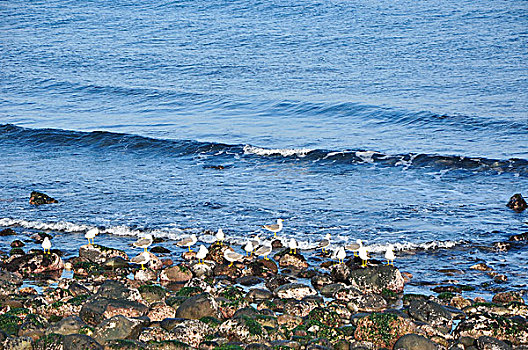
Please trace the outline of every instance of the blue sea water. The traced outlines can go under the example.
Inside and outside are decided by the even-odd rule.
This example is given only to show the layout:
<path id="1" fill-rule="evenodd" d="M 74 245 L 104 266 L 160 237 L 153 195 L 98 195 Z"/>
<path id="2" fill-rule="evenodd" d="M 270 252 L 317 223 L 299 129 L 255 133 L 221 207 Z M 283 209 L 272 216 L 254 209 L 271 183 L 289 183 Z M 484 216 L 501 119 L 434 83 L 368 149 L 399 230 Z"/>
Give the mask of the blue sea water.
<path id="1" fill-rule="evenodd" d="M 526 289 L 526 245 L 517 245 L 507 254 L 487 250 L 492 244 L 528 230 L 526 213 L 517 214 L 504 206 L 513 193 L 528 193 L 528 3 L 522 0 L 494 1 L 226 1 L 9 1 L 0 1 L 0 225 L 32 230 L 49 229 L 60 232 L 74 249 L 87 228 L 100 225 L 118 241 L 117 235 L 136 235 L 147 230 L 174 240 L 191 232 L 223 228 L 231 239 L 241 242 L 250 234 L 262 232 L 261 225 L 285 218 L 283 237 L 295 236 L 308 248 L 330 231 L 335 245 L 362 238 L 376 254 L 387 243 L 397 243 L 402 263 L 420 283 L 439 279 L 435 270 L 452 267 L 466 268 L 482 259 L 509 276 L 504 288 Z M 27 202 L 31 190 L 40 190 L 59 200 L 57 205 L 34 207 Z M 488 283 L 488 276 L 467 275 L 468 282 Z M 416 248 L 427 249 L 425 253 L 409 254 Z"/>

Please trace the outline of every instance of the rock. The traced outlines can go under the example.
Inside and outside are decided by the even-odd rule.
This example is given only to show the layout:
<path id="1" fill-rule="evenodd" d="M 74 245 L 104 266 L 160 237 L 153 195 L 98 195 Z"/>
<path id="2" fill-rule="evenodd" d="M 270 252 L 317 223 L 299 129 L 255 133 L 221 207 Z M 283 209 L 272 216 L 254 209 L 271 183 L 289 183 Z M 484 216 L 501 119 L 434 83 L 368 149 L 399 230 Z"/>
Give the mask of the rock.
<path id="1" fill-rule="evenodd" d="M 81 334 L 71 334 L 64 337 L 63 344 L 63 350 L 77 350 L 81 349 L 86 350 L 103 350 L 103 347 L 96 342 L 93 338 L 87 335 Z"/>
<path id="2" fill-rule="evenodd" d="M 399 270 L 393 266 L 387 265 L 380 265 L 376 266 L 370 266 L 366 268 L 352 269 L 346 281 L 336 280 L 338 282 L 344 282 L 360 289 L 362 292 L 380 294 L 386 289 L 395 293 L 399 293 L 403 292 L 404 284 L 404 280 Z M 346 264 L 337 264 L 341 266 Z"/>
<path id="3" fill-rule="evenodd" d="M 510 236 L 509 241 L 524 241 L 528 240 L 528 232 L 523 232 L 525 233 Z"/>
<path id="4" fill-rule="evenodd" d="M 397 340 L 404 335 L 413 332 L 415 327 L 410 320 L 404 318 L 390 313 L 374 313 L 370 315 L 360 318 L 357 322 L 357 327 L 354 333 L 355 339 L 359 341 L 367 341 L 372 343 L 379 347 L 384 347 L 392 349 Z"/>
<path id="5" fill-rule="evenodd" d="M 290 249 L 287 249 L 275 254 L 274 258 L 279 261 L 279 266 L 284 268 L 285 267 L 291 267 L 300 270 L 307 269 L 309 265 L 303 255 L 297 252 L 296 254 L 290 253 Z"/>
<path id="6" fill-rule="evenodd" d="M 427 300 L 415 300 L 410 303 L 408 311 L 409 315 L 414 319 L 423 322 L 427 323 L 438 329 L 443 333 L 447 333 L 451 330 L 453 317 L 451 313 L 443 306 L 433 301 Z"/>
<path id="7" fill-rule="evenodd" d="M 268 335 L 266 329 L 264 328 L 257 322 L 251 318 L 245 316 L 238 318 L 234 318 L 227 320 L 220 325 L 217 330 L 220 335 L 225 337 L 232 341 L 237 341 L 245 343 L 249 343 L 260 342 L 267 338 Z"/>
<path id="8" fill-rule="evenodd" d="M 474 265 L 473 265 L 469 268 L 471 269 L 481 271 L 490 271 L 494 270 L 485 263 L 479 263 Z"/>
<path id="9" fill-rule="evenodd" d="M 79 333 L 82 328 L 87 327 L 87 325 L 82 319 L 77 316 L 69 316 L 64 318 L 52 325 L 47 328 L 45 334 L 60 334 L 65 336 L 67 335 Z"/>
<path id="10" fill-rule="evenodd" d="M 428 339 L 420 335 L 416 334 L 406 334 L 397 340 L 395 344 L 393 349 L 396 350 L 438 350 L 439 346 L 435 343 Z"/>
<path id="11" fill-rule="evenodd" d="M 23 279 L 19 272 L 12 272 L 0 269 L 0 295 L 7 295 L 11 294 L 15 292 L 19 286 L 23 284 Z"/>
<path id="12" fill-rule="evenodd" d="M 205 323 L 199 320 L 185 320 L 177 325 L 172 329 L 172 333 L 175 339 L 190 345 L 194 347 L 198 347 L 200 343 L 204 340 L 207 335 L 214 333 L 211 327 Z"/>
<path id="13" fill-rule="evenodd" d="M 59 202 L 55 199 L 43 193 L 35 191 L 32 191 L 30 195 L 29 203 L 33 205 L 39 205 L 46 204 L 57 203 Z"/>
<path id="14" fill-rule="evenodd" d="M 122 257 L 120 256 L 115 256 L 109 258 L 102 264 L 105 269 L 117 269 L 128 268 L 129 266 L 129 262 Z"/>
<path id="15" fill-rule="evenodd" d="M 175 340 L 175 336 L 169 331 L 163 328 L 159 327 L 147 327 L 142 329 L 140 334 L 138 338 L 139 341 L 144 343 L 157 342 L 164 342 L 166 341 Z"/>
<path id="16" fill-rule="evenodd" d="M 95 295 L 95 298 L 111 299 L 130 300 L 134 300 L 141 299 L 135 296 L 138 292 L 129 288 L 122 282 L 115 280 L 106 280 L 100 286 Z"/>
<path id="17" fill-rule="evenodd" d="M 528 205 L 523 197 L 520 193 L 513 195 L 506 206 L 515 211 L 519 213 L 525 210 L 528 206 Z"/>
<path id="18" fill-rule="evenodd" d="M 314 289 L 306 285 L 298 283 L 290 283 L 281 286 L 274 290 L 274 294 L 281 298 L 289 299 L 294 298 L 292 299 L 300 300 L 307 296 L 311 295 L 315 295 L 318 293 Z"/>
<path id="19" fill-rule="evenodd" d="M 174 318 L 176 315 L 176 310 L 172 307 L 168 305 L 167 305 L 163 302 L 158 302 L 151 305 L 149 310 L 147 314 L 147 317 L 153 322 L 157 321 L 161 321 L 167 318 Z"/>
<path id="20" fill-rule="evenodd" d="M 245 286 L 252 286 L 263 282 L 264 281 L 262 278 L 254 276 L 242 276 L 244 277 L 237 278 L 236 281 L 237 283 L 242 285 Z"/>
<path id="21" fill-rule="evenodd" d="M 175 316 L 179 318 L 194 319 L 199 319 L 203 317 L 209 316 L 218 317 L 218 305 L 212 296 L 208 293 L 203 293 L 198 295 L 191 297 L 186 300 L 177 308 Z"/>
<path id="22" fill-rule="evenodd" d="M 494 244 L 493 242 L 493 247 L 494 247 L 496 251 L 503 252 L 505 252 L 511 249 L 512 245 L 512 243 L 510 242 L 495 242 Z"/>
<path id="23" fill-rule="evenodd" d="M 3 348 L 5 350 L 34 350 L 35 348 L 33 345 L 33 340 L 29 337 L 17 337 L 15 338 L 9 337 L 4 341 Z M 47 349 L 45 348 L 41 348 L 42 350 Z M 53 350 L 53 348 L 50 348 L 50 350 Z"/>
<path id="24" fill-rule="evenodd" d="M 520 294 L 512 291 L 508 291 L 510 292 L 503 292 L 495 294 L 492 299 L 492 302 L 498 304 L 505 304 L 513 302 L 516 302 L 524 304 L 524 300 Z"/>
<path id="25" fill-rule="evenodd" d="M 45 318 L 40 315 L 36 314 L 30 314 L 25 317 L 23 322 L 18 332 L 18 336 L 30 336 L 34 341 L 38 339 L 45 334 L 46 329 L 48 326 L 48 322 Z"/>
<path id="26" fill-rule="evenodd" d="M 286 314 L 299 317 L 305 317 L 313 310 L 319 306 L 319 304 L 312 301 L 302 300 L 291 299 L 286 301 L 283 307 L 283 312 Z"/>
<path id="27" fill-rule="evenodd" d="M 513 348 L 501 340 L 492 337 L 484 336 L 482 336 L 477 339 L 476 343 L 479 350 L 510 350 Z"/>
<path id="28" fill-rule="evenodd" d="M 258 302 L 266 300 L 273 298 L 273 293 L 268 290 L 264 289 L 255 288 L 250 290 L 249 291 L 244 298 L 251 303 L 256 302 Z"/>
<path id="29" fill-rule="evenodd" d="M 381 296 L 370 293 L 362 293 L 359 289 L 349 286 L 338 289 L 333 296 L 337 301 L 347 303 L 347 307 L 353 312 L 367 312 L 382 311 L 387 307 L 387 303 L 385 299 Z"/>
<path id="30" fill-rule="evenodd" d="M 265 278 L 268 278 L 272 276 L 277 274 L 278 270 L 278 267 L 276 263 L 270 259 L 268 260 L 264 259 L 260 259 L 255 261 L 250 262 L 247 266 L 247 270 L 246 274 L 249 275 Z"/>
<path id="31" fill-rule="evenodd" d="M 117 315 L 110 318 L 106 319 L 96 326 L 93 338 L 100 344 L 104 344 L 107 340 L 122 339 L 137 339 L 143 323 L 143 321 L 126 317 L 122 315 Z"/>
<path id="32" fill-rule="evenodd" d="M 194 276 L 198 278 L 207 277 L 213 276 L 214 274 L 215 263 L 211 262 L 205 263 L 198 263 L 194 262 L 190 267 L 192 272 Z"/>
<path id="33" fill-rule="evenodd" d="M 321 290 L 325 285 L 335 284 L 333 279 L 331 275 L 325 274 L 317 274 L 311 277 L 311 283 L 313 287 L 317 290 Z M 342 265 L 347 266 L 344 264 L 339 264 L 337 265 Z"/>
<path id="34" fill-rule="evenodd" d="M 141 285 L 138 289 L 142 299 L 146 301 L 147 303 L 151 303 L 158 302 L 164 300 L 167 295 L 167 291 L 162 287 L 158 285 L 151 284 L 149 285 Z"/>
<path id="35" fill-rule="evenodd" d="M 36 274 L 53 272 L 62 270 L 64 268 L 64 264 L 61 258 L 57 254 L 53 252 L 50 254 L 44 254 L 41 252 L 36 253 L 31 253 L 14 258 L 6 267 L 7 270 L 12 272 L 16 271 L 25 275 L 29 275 Z"/>
<path id="36" fill-rule="evenodd" d="M 163 270 L 160 275 L 160 282 L 168 282 L 185 283 L 189 281 L 193 276 L 191 270 L 184 264 L 180 264 L 180 265 L 169 267 Z"/>
<path id="37" fill-rule="evenodd" d="M 19 240 L 15 240 L 11 242 L 10 246 L 13 248 L 20 248 L 25 246 L 25 243 Z M 0 231 L 0 235 L 1 237 L 1 233 Z"/>
<path id="38" fill-rule="evenodd" d="M 271 291 L 273 291 L 279 287 L 283 285 L 287 284 L 291 282 L 286 276 L 280 275 L 276 275 L 266 279 L 265 286 Z"/>
<path id="39" fill-rule="evenodd" d="M 153 246 L 150 250 L 151 253 L 160 254 L 170 254 L 171 252 L 170 250 L 164 247 L 160 246 Z"/>
<path id="40" fill-rule="evenodd" d="M 321 294 L 322 295 L 326 297 L 333 297 L 335 294 L 337 292 L 345 287 L 346 286 L 342 283 L 334 283 L 326 285 L 322 286 L 319 291 Z"/>
<path id="41" fill-rule="evenodd" d="M 291 330 L 303 323 L 303 321 L 302 317 L 290 315 L 291 314 L 282 314 L 277 317 L 277 321 L 279 325 L 285 327 L 289 330 Z"/>
<path id="42" fill-rule="evenodd" d="M 0 231 L 0 236 L 5 236 L 16 235 L 16 233 L 13 229 L 9 228 L 7 228 Z M 12 247 L 14 246 L 12 245 L 11 245 Z"/>
<path id="43" fill-rule="evenodd" d="M 150 269 L 137 269 L 134 273 L 134 280 L 139 282 L 143 282 L 156 281 L 157 279 L 157 275 L 155 271 L 149 268 Z"/>
<path id="44" fill-rule="evenodd" d="M 145 315 L 148 311 L 148 307 L 143 304 L 134 301 L 98 298 L 87 301 L 84 305 L 83 305 L 80 312 L 80 316 L 83 321 L 91 325 L 98 325 L 102 320 L 110 318 L 117 315 L 121 315 L 129 317 L 140 317 Z"/>
<path id="45" fill-rule="evenodd" d="M 503 341 L 507 341 L 515 345 L 524 344 L 528 344 L 528 325 L 525 320 L 520 320 L 514 317 L 510 318 L 486 312 L 477 312 L 466 315 L 466 318 L 459 323 L 453 332 L 454 337 L 464 337 L 478 338 L 482 336 L 493 337 Z"/>
<path id="46" fill-rule="evenodd" d="M 231 248 L 227 245 L 224 245 L 217 242 L 216 242 L 209 247 L 205 260 L 210 260 L 220 265 L 224 263 L 224 259 L 223 255 L 225 250 Z"/>
<path id="47" fill-rule="evenodd" d="M 127 255 L 124 251 L 118 249 L 110 248 L 96 244 L 91 245 L 84 245 L 79 248 L 79 258 L 84 259 L 97 264 L 102 264 L 109 259 L 115 257 L 120 257 L 126 260 L 130 260 Z"/>

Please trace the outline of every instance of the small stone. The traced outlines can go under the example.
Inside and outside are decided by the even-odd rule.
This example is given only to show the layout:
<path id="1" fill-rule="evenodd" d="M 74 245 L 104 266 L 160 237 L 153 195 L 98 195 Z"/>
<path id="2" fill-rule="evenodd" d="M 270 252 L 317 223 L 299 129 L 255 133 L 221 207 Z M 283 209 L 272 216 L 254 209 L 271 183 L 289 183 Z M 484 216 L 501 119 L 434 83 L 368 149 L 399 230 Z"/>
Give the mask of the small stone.
<path id="1" fill-rule="evenodd" d="M 252 286 L 263 282 L 264 281 L 262 278 L 255 276 L 242 276 L 244 277 L 237 278 L 236 281 L 237 283 L 242 285 L 245 286 Z"/>
<path id="2" fill-rule="evenodd" d="M 16 233 L 13 229 L 9 228 L 7 228 L 0 231 L 0 236 L 3 236 L 16 235 Z"/>
<path id="3" fill-rule="evenodd" d="M 528 205 L 523 197 L 519 192 L 518 194 L 514 194 L 510 199 L 507 205 L 509 208 L 519 213 L 525 210 L 528 206 Z"/>
<path id="4" fill-rule="evenodd" d="M 501 340 L 492 337 L 486 336 L 482 336 L 477 339 L 476 343 L 479 350 L 510 350 L 513 348 Z"/>
<path id="5" fill-rule="evenodd" d="M 470 267 L 470 269 L 481 271 L 491 271 L 494 270 L 485 263 L 479 263 Z"/>
<path id="6" fill-rule="evenodd" d="M 524 300 L 520 294 L 512 291 L 508 291 L 510 292 L 503 292 L 495 294 L 492 299 L 492 302 L 498 304 L 505 304 L 513 302 L 516 302 L 524 304 Z"/>
<path id="7" fill-rule="evenodd" d="M 103 344 L 108 340 L 123 339 L 136 339 L 138 336 L 142 326 L 143 322 L 140 320 L 129 318 L 122 315 L 117 315 L 103 321 L 95 327 L 94 338 L 98 343 Z"/>
<path id="8" fill-rule="evenodd" d="M 35 191 L 33 191 L 30 196 L 29 203 L 33 205 L 39 205 L 46 204 L 57 203 L 59 202 L 55 199 L 43 193 Z"/>
<path id="9" fill-rule="evenodd" d="M 159 254 L 170 254 L 171 252 L 170 250 L 164 247 L 160 246 L 155 246 L 150 249 L 150 250 L 152 253 Z"/>
<path id="10" fill-rule="evenodd" d="M 394 345 L 394 350 L 438 350 L 439 348 L 437 344 L 428 339 L 423 336 L 416 334 L 406 334 L 398 339 Z"/>
<path id="11" fill-rule="evenodd" d="M 291 298 L 295 299 L 300 300 L 307 296 L 311 295 L 315 295 L 318 293 L 314 289 L 306 285 L 298 283 L 290 283 L 281 286 L 274 290 L 274 294 L 281 298 L 289 299 Z"/>

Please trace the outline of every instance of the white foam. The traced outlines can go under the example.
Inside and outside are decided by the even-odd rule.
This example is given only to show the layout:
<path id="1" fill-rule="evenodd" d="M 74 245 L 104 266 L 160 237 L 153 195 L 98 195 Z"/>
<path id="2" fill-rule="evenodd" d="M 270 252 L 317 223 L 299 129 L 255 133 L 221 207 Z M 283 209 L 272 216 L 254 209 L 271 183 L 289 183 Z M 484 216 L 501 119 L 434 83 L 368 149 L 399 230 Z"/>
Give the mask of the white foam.
<path id="1" fill-rule="evenodd" d="M 30 221 L 19 219 L 4 218 L 0 218 L 0 226 L 16 226 L 25 228 L 29 229 L 44 230 L 49 230 L 65 232 L 83 232 L 93 227 L 85 225 L 80 225 L 65 221 L 62 221 L 47 223 L 39 221 Z"/>
<path id="2" fill-rule="evenodd" d="M 355 154 L 357 157 L 361 158 L 364 162 L 369 163 L 374 163 L 373 155 L 381 153 L 374 151 L 356 151 Z"/>
<path id="3" fill-rule="evenodd" d="M 279 155 L 285 157 L 296 156 L 300 157 L 304 157 L 311 152 L 315 150 L 306 148 L 294 149 L 269 149 L 257 147 L 249 145 L 245 145 L 243 149 L 245 154 L 254 154 L 262 156 Z"/>

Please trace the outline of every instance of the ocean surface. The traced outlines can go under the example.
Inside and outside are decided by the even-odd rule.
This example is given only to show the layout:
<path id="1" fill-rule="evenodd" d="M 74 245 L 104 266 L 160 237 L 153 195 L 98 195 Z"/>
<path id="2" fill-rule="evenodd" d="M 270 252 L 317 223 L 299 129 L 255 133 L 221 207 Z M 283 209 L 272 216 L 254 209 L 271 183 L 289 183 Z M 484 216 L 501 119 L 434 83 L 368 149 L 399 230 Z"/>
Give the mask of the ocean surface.
<path id="1" fill-rule="evenodd" d="M 504 205 L 515 192 L 528 196 L 528 4 L 525 0 L 485 1 L 248 1 L 4 1 L 0 2 L 0 228 L 12 227 L 21 234 L 47 230 L 57 235 L 53 243 L 73 255 L 84 242 L 84 231 L 97 225 L 104 233 L 99 243 L 131 250 L 128 244 L 147 231 L 165 239 L 176 257 L 182 251 L 171 243 L 188 234 L 223 228 L 232 243 L 241 244 L 250 235 L 268 236 L 260 226 L 285 219 L 281 238 L 297 237 L 304 249 L 312 248 L 327 233 L 331 233 L 333 247 L 362 238 L 375 257 L 381 258 L 385 245 L 392 242 L 398 248 L 396 265 L 415 276 L 407 289 L 428 292 L 435 283 L 467 283 L 477 288 L 473 294 L 487 296 L 500 289 L 527 290 L 528 246 L 520 242 L 507 252 L 497 252 L 492 245 L 528 230 L 528 213 L 515 213 Z M 500 285 L 487 275 L 467 268 L 483 260 L 509 279 Z M 59 200 L 58 204 L 36 207 L 28 202 L 32 190 L 41 191 Z M 1 238 L 0 249 L 7 251 L 12 238 Z M 454 277 L 447 274 L 442 269 L 458 269 Z"/>

